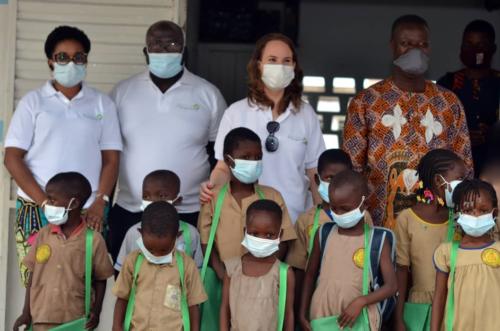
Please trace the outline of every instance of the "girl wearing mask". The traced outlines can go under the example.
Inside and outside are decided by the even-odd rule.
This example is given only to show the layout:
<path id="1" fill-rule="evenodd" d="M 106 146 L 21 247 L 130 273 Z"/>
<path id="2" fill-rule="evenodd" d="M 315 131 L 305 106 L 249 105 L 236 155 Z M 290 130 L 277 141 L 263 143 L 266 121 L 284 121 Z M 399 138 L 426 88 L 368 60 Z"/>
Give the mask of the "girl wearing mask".
<path id="1" fill-rule="evenodd" d="M 221 122 L 215 144 L 215 154 L 218 162 L 208 181 L 201 185 L 201 202 L 206 203 L 215 197 L 214 188 L 219 188 L 229 181 L 231 171 L 223 159 L 223 143 L 225 135 L 232 129 L 238 127 L 246 127 L 257 133 L 264 145 L 263 162 L 263 171 L 259 183 L 273 187 L 282 193 L 293 221 L 308 208 L 312 206 L 312 199 L 307 189 L 311 189 L 315 202 L 321 202 L 314 179 L 318 159 L 325 147 L 318 118 L 310 105 L 302 101 L 302 80 L 303 76 L 292 41 L 282 34 L 267 34 L 259 40 L 247 67 L 249 79 L 248 97 L 231 105 L 225 112 Z"/>
<path id="2" fill-rule="evenodd" d="M 90 41 L 84 32 L 74 27 L 59 26 L 50 33 L 45 43 L 45 51 L 52 78 L 39 88 L 30 92 L 21 99 L 12 118 L 5 142 L 5 165 L 19 188 L 16 213 L 16 240 L 19 261 L 22 261 L 40 228 L 48 223 L 41 209 L 47 200 L 45 186 L 48 180 L 58 173 L 72 171 L 81 173 L 91 182 L 92 194 L 84 207 L 86 211 L 86 219 L 90 227 L 101 231 L 105 209 L 116 180 L 120 152 L 122 148 L 121 136 L 115 107 L 111 99 L 104 94 L 87 86 L 83 81 L 86 75 L 87 60 L 91 45 Z M 22 281 L 27 282 L 27 269 L 20 263 Z"/>
<path id="3" fill-rule="evenodd" d="M 453 195 L 453 199 L 459 212 L 458 223 L 463 232 L 461 240 L 441 244 L 434 253 L 434 263 L 437 270 L 434 299 L 432 308 L 431 331 L 443 330 L 443 326 L 446 331 L 479 330 L 500 330 L 500 320 L 497 315 L 500 308 L 500 297 L 498 296 L 500 280 L 500 242 L 493 240 L 493 230 L 498 212 L 498 207 L 497 197 L 494 189 L 489 183 L 479 180 L 466 180 L 457 186 Z"/>
<path id="4" fill-rule="evenodd" d="M 220 314 L 220 331 L 236 330 L 243 331 L 266 330 L 293 331 L 294 327 L 293 305 L 294 297 L 294 275 L 291 269 L 277 257 L 282 236 L 282 209 L 275 201 L 262 199 L 254 202 L 247 208 L 245 227 L 245 235 L 241 245 L 249 251 L 241 257 L 231 259 L 226 262 L 227 273 L 224 277 L 222 300 Z"/>

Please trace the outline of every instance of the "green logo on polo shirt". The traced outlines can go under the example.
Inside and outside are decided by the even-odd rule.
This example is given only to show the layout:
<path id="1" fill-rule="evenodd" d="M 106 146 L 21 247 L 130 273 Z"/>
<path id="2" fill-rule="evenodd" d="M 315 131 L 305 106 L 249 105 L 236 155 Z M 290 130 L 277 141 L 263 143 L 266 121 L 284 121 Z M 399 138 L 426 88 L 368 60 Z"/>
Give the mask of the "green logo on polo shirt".
<path id="1" fill-rule="evenodd" d="M 199 110 L 200 109 L 200 105 L 198 104 L 193 104 L 192 108 L 194 109 L 192 110 Z"/>
<path id="2" fill-rule="evenodd" d="M 97 114 L 96 117 L 97 120 L 101 120 L 103 117 L 103 115 L 101 114 Z"/>

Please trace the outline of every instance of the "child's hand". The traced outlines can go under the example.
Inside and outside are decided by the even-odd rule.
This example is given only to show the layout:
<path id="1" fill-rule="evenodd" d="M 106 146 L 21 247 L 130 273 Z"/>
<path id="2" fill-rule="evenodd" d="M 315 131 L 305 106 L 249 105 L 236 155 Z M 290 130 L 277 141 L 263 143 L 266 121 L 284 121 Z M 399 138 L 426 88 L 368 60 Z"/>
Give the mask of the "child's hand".
<path id="1" fill-rule="evenodd" d="M 338 322 L 339 326 L 341 329 L 347 326 L 352 327 L 360 314 L 362 310 L 365 306 L 365 301 L 364 297 L 358 297 L 344 310 L 340 316 L 339 315 Z"/>
<path id="2" fill-rule="evenodd" d="M 85 326 L 86 329 L 89 330 L 94 330 L 99 324 L 99 314 L 96 313 L 92 311 L 90 314 L 90 316 Z"/>
<path id="3" fill-rule="evenodd" d="M 303 331 L 312 331 L 312 329 L 310 325 L 310 322 L 305 318 L 300 318 L 300 324 Z"/>
<path id="4" fill-rule="evenodd" d="M 18 331 L 20 327 L 24 325 L 26 329 L 30 326 L 32 321 L 31 317 L 29 313 L 23 313 L 16 321 L 14 324 L 13 329 L 14 331 Z"/>

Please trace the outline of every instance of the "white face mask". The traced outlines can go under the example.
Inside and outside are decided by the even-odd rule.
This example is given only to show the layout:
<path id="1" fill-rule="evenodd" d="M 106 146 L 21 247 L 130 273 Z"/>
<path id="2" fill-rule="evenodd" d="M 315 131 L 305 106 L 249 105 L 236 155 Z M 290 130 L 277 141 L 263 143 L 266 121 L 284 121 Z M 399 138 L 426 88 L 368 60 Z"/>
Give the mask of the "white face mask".
<path id="1" fill-rule="evenodd" d="M 263 67 L 262 77 L 261 78 L 264 83 L 266 87 L 272 90 L 282 90 L 286 88 L 292 81 L 295 77 L 294 67 L 289 65 L 273 64 L 264 64 Z"/>
<path id="2" fill-rule="evenodd" d="M 330 183 L 328 182 L 322 181 L 324 180 L 319 179 L 320 183 L 318 187 L 318 192 L 323 201 L 329 203 L 329 187 Z"/>
<path id="3" fill-rule="evenodd" d="M 357 208 L 353 210 L 343 214 L 339 215 L 332 211 L 331 212 L 333 220 L 340 228 L 346 229 L 351 228 L 358 224 L 359 221 L 364 217 L 365 213 L 365 211 L 361 211 L 360 208 L 366 198 L 363 195 L 361 202 Z"/>
<path id="4" fill-rule="evenodd" d="M 421 75 L 425 73 L 428 69 L 429 63 L 429 56 L 420 49 L 418 48 L 413 48 L 408 51 L 397 58 L 393 63 L 397 66 L 402 70 L 407 73 L 415 75 Z"/>
<path id="5" fill-rule="evenodd" d="M 249 235 L 246 231 L 244 238 L 241 244 L 255 257 L 262 258 L 270 256 L 279 250 L 280 236 L 276 239 L 265 239 Z"/>
<path id="6" fill-rule="evenodd" d="M 75 198 L 72 198 L 69 203 L 67 207 L 62 207 L 45 204 L 44 209 L 44 214 L 47 220 L 50 224 L 57 225 L 61 225 L 66 223 L 68 219 L 68 212 L 73 209 L 68 208 L 72 203 L 74 199 Z"/>
<path id="7" fill-rule="evenodd" d="M 53 78 L 60 84 L 65 87 L 69 88 L 77 85 L 82 82 L 85 78 L 86 74 L 86 65 L 82 64 L 76 64 L 72 61 L 67 64 L 63 65 L 62 64 L 54 63 Z"/>
<path id="8" fill-rule="evenodd" d="M 439 175 L 442 179 L 445 182 L 441 185 L 446 185 L 445 190 L 445 198 L 446 206 L 450 208 L 454 208 L 455 205 L 452 198 L 454 189 L 463 181 L 459 180 L 454 180 L 450 182 L 447 182 L 445 178 L 441 175 Z"/>
<path id="9" fill-rule="evenodd" d="M 257 182 L 262 173 L 263 167 L 262 160 L 252 160 L 234 159 L 228 155 L 228 156 L 235 164 L 234 168 L 230 168 L 233 175 L 241 182 L 245 184 L 251 184 Z"/>
<path id="10" fill-rule="evenodd" d="M 145 200 L 143 199 L 140 207 L 141 209 L 141 211 L 143 211 L 154 201 Z M 167 202 L 173 205 L 179 198 L 179 197 L 174 198 L 176 199 L 170 200 L 165 200 L 165 202 Z"/>
<path id="11" fill-rule="evenodd" d="M 495 226 L 495 219 L 493 216 L 493 212 L 481 215 L 476 217 L 471 215 L 460 213 L 457 222 L 462 228 L 466 234 L 475 237 L 479 237 L 485 234 Z"/>
<path id="12" fill-rule="evenodd" d="M 156 256 L 151 253 L 147 249 L 144 245 L 142 237 L 139 237 L 136 242 L 139 248 L 144 256 L 150 263 L 158 265 L 164 264 L 168 264 L 172 263 L 172 255 L 173 257 L 172 250 L 169 254 L 162 256 Z"/>

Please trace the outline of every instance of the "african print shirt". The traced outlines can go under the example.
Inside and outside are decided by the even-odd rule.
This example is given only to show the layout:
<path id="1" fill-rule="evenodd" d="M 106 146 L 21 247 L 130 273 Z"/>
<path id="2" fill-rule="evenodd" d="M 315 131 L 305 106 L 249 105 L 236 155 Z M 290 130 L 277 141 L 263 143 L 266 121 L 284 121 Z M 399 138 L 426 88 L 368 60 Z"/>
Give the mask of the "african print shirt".
<path id="1" fill-rule="evenodd" d="M 390 77 L 360 92 L 350 103 L 344 130 L 343 148 L 350 155 L 356 170 L 366 173 L 370 186 L 369 209 L 375 224 L 393 228 L 397 213 L 413 204 L 415 200 L 414 192 L 418 184 L 418 176 L 415 170 L 421 157 L 432 149 L 441 148 L 452 150 L 463 159 L 472 176 L 472 160 L 469 136 L 463 108 L 459 100 L 452 92 L 427 81 L 423 93 L 413 93 L 402 91 L 394 83 Z"/>

